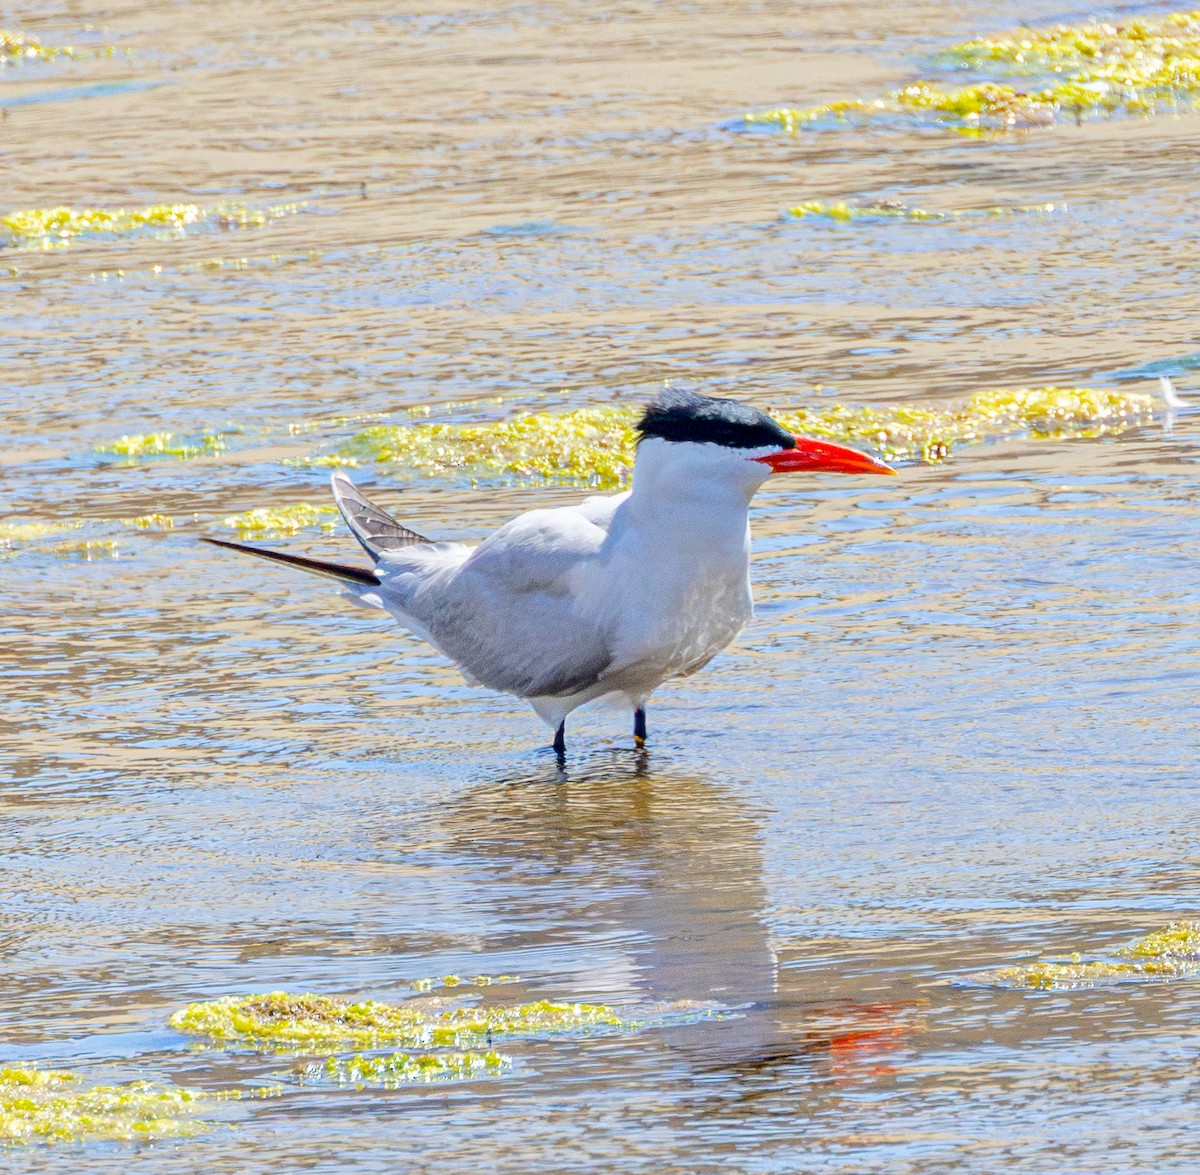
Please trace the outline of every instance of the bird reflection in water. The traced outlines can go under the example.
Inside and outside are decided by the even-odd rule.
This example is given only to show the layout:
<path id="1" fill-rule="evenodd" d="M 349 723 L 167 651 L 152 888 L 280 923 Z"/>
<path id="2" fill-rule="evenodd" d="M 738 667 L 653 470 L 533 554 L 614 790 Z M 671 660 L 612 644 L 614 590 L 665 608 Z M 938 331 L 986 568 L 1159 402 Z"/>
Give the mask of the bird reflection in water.
<path id="1" fill-rule="evenodd" d="M 639 1035 L 639 1048 L 662 1046 L 684 1077 L 754 1079 L 781 1066 L 806 1065 L 836 1082 L 888 1073 L 919 1024 L 911 1004 L 859 1002 L 845 996 L 851 984 L 824 981 L 814 970 L 780 971 L 764 914 L 768 903 L 763 875 L 762 820 L 737 790 L 709 780 L 654 770 L 649 753 L 597 755 L 569 774 L 552 768 L 470 790 L 440 815 L 442 845 L 469 867 L 480 864 L 499 884 L 486 887 L 473 901 L 495 907 L 497 925 L 509 926 L 513 942 L 501 935 L 488 945 L 503 951 L 532 952 L 538 970 L 551 971 L 570 989 L 548 988 L 538 994 L 609 1003 L 628 1010 L 683 1013 L 683 1022 Z M 686 1019 L 707 1008 L 729 1012 L 720 1018 Z"/>

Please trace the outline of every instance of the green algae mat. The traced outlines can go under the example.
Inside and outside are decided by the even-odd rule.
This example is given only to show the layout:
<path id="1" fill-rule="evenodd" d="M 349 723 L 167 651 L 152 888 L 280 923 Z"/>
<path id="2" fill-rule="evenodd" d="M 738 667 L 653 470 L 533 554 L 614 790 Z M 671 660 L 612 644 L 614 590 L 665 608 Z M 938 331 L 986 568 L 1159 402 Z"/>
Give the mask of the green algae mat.
<path id="1" fill-rule="evenodd" d="M 139 1081 L 113 1085 L 87 1084 L 77 1074 L 64 1070 L 9 1067 L 0 1069 L 0 1143 L 111 1141 L 140 1141 L 193 1137 L 212 1128 L 217 1124 L 196 1117 L 223 1102 L 249 1096 L 268 1096 L 271 1091 L 263 1090 L 251 1095 L 233 1089 L 211 1092 Z"/>
<path id="2" fill-rule="evenodd" d="M 1200 921 L 1180 921 L 1147 935 L 1133 944 L 1119 948 L 1104 957 L 1090 959 L 1077 952 L 1067 958 L 1007 967 L 969 977 L 971 981 L 989 986 L 1042 990 L 1067 990 L 1088 988 L 1133 981 L 1185 979 L 1200 976 Z"/>
<path id="3" fill-rule="evenodd" d="M 391 1089 L 405 1084 L 470 1080 L 504 1074 L 514 1068 L 514 1058 L 493 1048 L 494 1041 L 578 1039 L 598 1032 L 628 1036 L 650 1028 L 722 1018 L 729 1013 L 713 1006 L 682 1003 L 657 1009 L 651 1014 L 632 1017 L 608 1005 L 545 1000 L 484 1005 L 463 1003 L 459 993 L 398 1001 L 354 1001 L 322 994 L 276 991 L 193 1003 L 170 1015 L 169 1026 L 220 1047 L 295 1054 L 330 1052 L 323 1060 L 306 1063 L 293 1071 L 292 1078 L 301 1085 L 376 1086 Z M 415 994 L 506 983 L 515 977 L 478 976 L 468 980 L 452 976 L 413 984 Z M 338 1055 L 345 1049 L 396 1050 L 378 1054 Z"/>
<path id="4" fill-rule="evenodd" d="M 201 456 L 211 456 L 225 451 L 227 446 L 224 436 L 218 433 L 206 433 L 193 440 L 182 439 L 167 430 L 142 434 L 125 435 L 98 450 L 133 460 L 146 457 L 166 457 L 185 460 Z"/>
<path id="5" fill-rule="evenodd" d="M 414 1004 L 392 1004 L 370 1001 L 356 1003 L 328 996 L 274 992 L 191 1004 L 170 1016 L 169 1025 L 180 1031 L 222 1042 L 295 1048 L 337 1044 L 359 1046 L 388 1044 L 412 1047 L 451 1046 L 503 1036 L 570 1033 L 599 1027 L 630 1028 L 633 1022 L 622 1019 L 612 1008 L 602 1005 L 540 1001 L 512 1006 L 429 1008 Z"/>
<path id="6" fill-rule="evenodd" d="M 328 1084 L 396 1088 L 402 1085 L 438 1081 L 469 1080 L 505 1072 L 511 1068 L 511 1058 L 490 1050 L 485 1053 L 417 1054 L 399 1052 L 376 1057 L 356 1054 L 347 1058 L 328 1057 L 324 1062 L 309 1065 L 299 1073 L 299 1080 L 304 1084 L 313 1085 Z"/>
<path id="7" fill-rule="evenodd" d="M 413 998 L 395 1003 L 357 1001 L 309 993 L 270 992 L 192 1003 L 172 1014 L 167 1023 L 178 1031 L 205 1040 L 207 1049 L 246 1048 L 276 1054 L 328 1054 L 302 1063 L 282 1078 L 297 1086 L 396 1088 L 403 1085 L 474 1080 L 504 1074 L 512 1068 L 514 1059 L 491 1048 L 493 1038 L 577 1038 L 600 1031 L 629 1034 L 647 1028 L 721 1017 L 724 1013 L 708 1006 L 678 1005 L 635 1020 L 603 1004 L 541 1000 L 485 1006 L 467 1003 L 480 988 L 515 981 L 515 976 L 446 977 L 412 984 Z M 221 1124 L 201 1117 L 224 1101 L 282 1096 L 284 1086 L 210 1091 L 138 1080 L 120 1084 L 90 1084 L 72 1071 L 15 1066 L 0 1069 L 0 1144 L 187 1139 Z M 346 1050 L 384 1050 L 379 1053 Z"/>
<path id="8" fill-rule="evenodd" d="M 885 200 L 870 204 L 861 204 L 844 201 L 807 200 L 789 208 L 787 213 L 797 219 L 815 219 L 837 222 L 901 220 L 916 223 L 936 224 L 959 221 L 984 220 L 1030 214 L 1051 214 L 1060 207 L 1052 203 L 1017 206 L 994 206 L 978 209 L 950 209 L 934 210 L 908 206 L 899 200 Z"/>
<path id="9" fill-rule="evenodd" d="M 528 414 L 489 424 L 376 425 L 366 429 L 310 459 L 312 464 L 333 466 L 378 463 L 397 469 L 428 474 L 459 472 L 473 476 L 504 475 L 525 479 L 611 489 L 626 483 L 631 469 L 641 408 L 616 406 L 580 409 L 560 414 Z M 1095 436 L 1132 427 L 1153 420 L 1156 403 L 1150 397 L 1116 390 L 1045 387 L 1021 389 L 989 389 L 948 405 L 905 403 L 888 406 L 837 404 L 772 412 L 782 424 L 797 433 L 868 447 L 886 460 L 943 461 L 955 446 L 1020 434 L 1036 437 Z"/>
<path id="10" fill-rule="evenodd" d="M 128 237 L 156 229 L 159 235 L 182 236 L 187 230 L 198 227 L 214 229 L 254 228 L 298 212 L 303 205 L 295 203 L 256 209 L 244 203 L 229 203 L 208 207 L 190 203 L 163 203 L 139 208 L 76 208 L 61 206 L 48 208 L 16 210 L 0 217 L 0 225 L 7 237 L 0 235 L 0 245 L 17 246 L 62 247 L 81 237 Z"/>
<path id="11" fill-rule="evenodd" d="M 485 423 L 433 422 L 371 425 L 304 458 L 302 463 L 323 466 L 386 465 L 398 471 L 428 475 L 462 474 L 474 478 L 502 477 L 610 489 L 626 483 L 632 466 L 641 406 L 602 406 L 557 413 L 527 413 Z M 947 404 L 912 402 L 875 406 L 834 403 L 772 412 L 793 432 L 868 447 L 887 460 L 942 461 L 958 446 L 1018 435 L 1040 438 L 1091 437 L 1118 432 L 1153 421 L 1158 402 L 1148 395 L 1119 390 L 1048 386 L 1034 388 L 986 389 Z M 227 434 L 209 433 L 190 439 L 165 432 L 121 437 L 95 451 L 131 461 L 160 458 L 185 460 L 221 454 L 228 446 Z M 234 530 L 274 529 L 269 519 L 264 528 L 249 519 L 225 521 Z M 293 425 L 292 434 L 309 430 Z"/>
<path id="12" fill-rule="evenodd" d="M 1115 114 L 1152 114 L 1168 110 L 1194 111 L 1200 99 L 1200 9 L 1107 22 L 1101 21 L 1018 29 L 1000 37 L 969 40 L 952 46 L 937 55 L 932 64 L 943 77 L 972 72 L 988 76 L 957 86 L 942 80 L 919 80 L 871 99 L 846 99 L 811 107 L 782 107 L 745 116 L 748 123 L 776 126 L 791 133 L 806 127 L 830 127 L 889 117 L 925 118 L 952 130 L 973 132 L 1049 126 L 1059 123 Z M 1020 79 L 1023 85 L 993 80 L 998 75 Z"/>
<path id="13" fill-rule="evenodd" d="M 710 1006 L 679 1004 L 637 1019 L 603 1004 L 541 1000 L 487 1006 L 464 1003 L 461 993 L 441 994 L 459 987 L 479 988 L 517 978 L 477 976 L 467 981 L 452 976 L 411 985 L 418 997 L 392 1003 L 277 991 L 191 1003 L 169 1016 L 169 1026 L 207 1042 L 207 1048 L 247 1048 L 279 1054 L 329 1054 L 296 1066 L 289 1078 L 298 1087 L 394 1088 L 421 1083 L 470 1081 L 509 1073 L 515 1061 L 492 1047 L 494 1038 L 579 1038 L 600 1031 L 629 1035 L 646 1028 L 724 1018 L 730 1013 Z M 224 1102 L 246 1098 L 274 1098 L 284 1094 L 283 1086 L 210 1091 L 138 1080 L 116 1085 L 88 1084 L 78 1074 L 64 1070 L 14 1066 L 0 1069 L 0 1144 L 189 1139 L 220 1125 L 201 1116 Z M 997 987 L 1061 990 L 1140 980 L 1184 979 L 1200 976 L 1200 921 L 1178 921 L 1100 959 L 1034 963 L 969 977 L 969 982 Z"/>
<path id="14" fill-rule="evenodd" d="M 282 537 L 296 534 L 305 529 L 316 528 L 327 531 L 334 530 L 337 511 L 335 507 L 328 505 L 315 505 L 306 501 L 278 507 L 257 507 L 238 514 L 227 516 L 221 522 L 225 528 L 237 531 L 241 537 Z"/>
<path id="15" fill-rule="evenodd" d="M 106 46 L 98 49 L 79 51 L 74 46 L 46 44 L 37 37 L 17 31 L 0 30 L 0 68 L 18 65 L 25 62 L 49 62 L 59 58 L 70 58 L 91 54 L 111 56 L 117 51 L 112 47 Z"/>

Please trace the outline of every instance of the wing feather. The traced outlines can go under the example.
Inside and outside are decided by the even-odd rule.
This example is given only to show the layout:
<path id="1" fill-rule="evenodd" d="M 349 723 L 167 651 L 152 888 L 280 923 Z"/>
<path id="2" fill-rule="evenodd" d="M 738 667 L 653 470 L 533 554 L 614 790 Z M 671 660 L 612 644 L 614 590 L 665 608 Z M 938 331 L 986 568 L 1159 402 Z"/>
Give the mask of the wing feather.
<path id="1" fill-rule="evenodd" d="M 606 513 L 566 507 L 525 513 L 492 534 L 461 565 L 432 576 L 412 588 L 405 601 L 405 610 L 424 627 L 439 648 L 457 662 L 470 680 L 523 697 L 566 695 L 593 686 L 613 661 L 609 635 L 595 617 L 576 607 L 577 594 L 608 535 Z"/>
<path id="2" fill-rule="evenodd" d="M 429 542 L 430 540 L 403 525 L 363 495 L 344 471 L 338 470 L 331 476 L 331 485 L 336 505 L 357 540 L 369 554 L 378 559 L 382 553 Z"/>

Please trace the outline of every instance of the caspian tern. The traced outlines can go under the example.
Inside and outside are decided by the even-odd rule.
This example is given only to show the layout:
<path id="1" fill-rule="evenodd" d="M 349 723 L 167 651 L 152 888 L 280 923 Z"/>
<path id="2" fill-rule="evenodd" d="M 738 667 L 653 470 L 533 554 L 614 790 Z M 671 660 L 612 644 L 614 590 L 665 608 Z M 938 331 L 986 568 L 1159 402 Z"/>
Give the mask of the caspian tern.
<path id="1" fill-rule="evenodd" d="M 772 473 L 814 471 L 894 475 L 892 468 L 857 450 L 822 440 L 794 436 L 768 415 L 737 401 L 671 389 L 652 402 L 642 416 L 630 491 L 587 498 L 577 505 L 528 511 L 502 526 L 477 546 L 427 540 L 367 500 L 342 470 L 332 474 L 333 497 L 350 530 L 375 563 L 372 571 L 217 539 L 205 541 L 337 579 L 352 602 L 384 611 L 453 660 L 468 682 L 525 698 L 554 732 L 553 746 L 561 759 L 565 752 L 565 719 L 576 707 L 610 694 L 625 699 L 634 711 L 634 737 L 639 748 L 646 740 L 646 703 L 653 690 L 669 678 L 694 674 L 734 638 L 751 616 L 749 503 L 754 493 Z"/>

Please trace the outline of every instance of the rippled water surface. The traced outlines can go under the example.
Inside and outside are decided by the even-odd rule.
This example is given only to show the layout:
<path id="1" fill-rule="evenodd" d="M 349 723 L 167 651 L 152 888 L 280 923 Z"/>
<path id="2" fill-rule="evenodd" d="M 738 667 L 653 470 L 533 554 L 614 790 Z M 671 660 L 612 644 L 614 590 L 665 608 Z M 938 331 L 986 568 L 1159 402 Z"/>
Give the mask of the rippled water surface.
<path id="1" fill-rule="evenodd" d="M 218 1128 L 190 1141 L 0 1151 L 2 1170 L 591 1171 L 1194 1171 L 1198 981 L 1138 982 L 1079 991 L 1010 991 L 969 980 L 989 967 L 1112 950 L 1200 908 L 1195 781 L 1200 426 L 1190 412 L 1103 439 L 1012 437 L 880 480 L 776 481 L 755 503 L 757 619 L 709 669 L 656 695 L 648 752 L 635 753 L 622 714 L 580 714 L 565 776 L 542 745 L 547 732 L 519 702 L 467 688 L 442 659 L 386 622 L 345 606 L 327 585 L 198 545 L 234 511 L 326 500 L 326 470 L 295 463 L 370 420 L 498 421 L 518 412 L 643 400 L 667 379 L 769 405 L 948 400 L 984 387 L 1074 384 L 1152 392 L 1165 373 L 1187 393 L 1198 360 L 1196 116 L 1177 113 L 977 137 L 912 122 L 785 134 L 743 125 L 746 110 L 868 96 L 905 83 L 945 44 L 1022 24 L 1112 14 L 1045 4 L 517 3 L 484 6 L 130 3 L 10 6 L 8 24 L 79 54 L 0 69 L 0 216 L 24 207 L 301 206 L 262 225 L 81 237 L 65 247 L 0 246 L 0 520 L 73 528 L 0 546 L 1 1061 L 69 1067 L 94 1080 L 155 1079 L 210 1090 L 283 1081 L 281 1097 L 223 1106 Z M 512 1071 L 472 1081 L 384 1089 L 298 1085 L 290 1058 L 238 1048 L 196 1051 L 166 1018 L 188 1001 L 274 989 L 399 999 L 419 977 L 517 974 L 485 998 L 601 1001 L 636 1017 L 665 1007 L 733 1009 L 727 1019 L 506 1043 Z M 472 539 L 524 508 L 579 496 L 571 487 L 360 469 L 354 475 L 426 534 Z M 1054 203 L 1051 213 L 938 222 L 793 220 L 782 211 L 802 200 L 896 200 L 935 210 Z M 128 433 L 216 431 L 229 448 L 195 460 L 127 460 L 95 450 Z M 348 534 L 312 527 L 273 544 L 351 558 Z M 149 513 L 172 516 L 174 528 L 122 526 Z"/>

